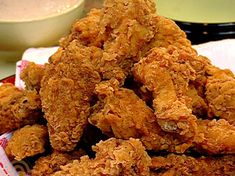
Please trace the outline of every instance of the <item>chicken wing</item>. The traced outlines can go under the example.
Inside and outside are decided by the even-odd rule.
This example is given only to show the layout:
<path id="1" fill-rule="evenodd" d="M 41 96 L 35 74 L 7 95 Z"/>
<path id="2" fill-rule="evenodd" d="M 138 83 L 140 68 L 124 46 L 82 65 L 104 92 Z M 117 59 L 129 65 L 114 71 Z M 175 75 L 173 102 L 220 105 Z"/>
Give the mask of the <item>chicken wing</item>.
<path id="1" fill-rule="evenodd" d="M 90 61 L 91 57 L 91 52 L 85 47 L 78 47 L 74 41 L 67 48 L 62 51 L 61 56 L 52 59 L 51 63 L 47 64 L 45 70 L 45 74 L 42 80 L 41 88 L 40 92 L 43 110 L 48 123 L 48 127 L 51 145 L 55 150 L 62 151 L 72 151 L 75 147 L 80 138 L 87 123 L 87 119 L 89 114 L 90 103 L 95 85 L 100 81 L 100 76 Z"/>

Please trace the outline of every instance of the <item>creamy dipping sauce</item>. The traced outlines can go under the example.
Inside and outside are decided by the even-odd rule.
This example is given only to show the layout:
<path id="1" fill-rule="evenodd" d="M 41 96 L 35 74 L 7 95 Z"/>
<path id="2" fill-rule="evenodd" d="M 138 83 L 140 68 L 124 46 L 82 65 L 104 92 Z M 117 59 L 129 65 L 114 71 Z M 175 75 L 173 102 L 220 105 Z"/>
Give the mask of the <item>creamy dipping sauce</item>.
<path id="1" fill-rule="evenodd" d="M 61 13 L 74 6 L 76 6 L 77 3 L 78 5 L 79 0 L 0 0 L 0 20 L 5 21 L 22 21 L 27 20 L 38 19 L 43 17 Z"/>

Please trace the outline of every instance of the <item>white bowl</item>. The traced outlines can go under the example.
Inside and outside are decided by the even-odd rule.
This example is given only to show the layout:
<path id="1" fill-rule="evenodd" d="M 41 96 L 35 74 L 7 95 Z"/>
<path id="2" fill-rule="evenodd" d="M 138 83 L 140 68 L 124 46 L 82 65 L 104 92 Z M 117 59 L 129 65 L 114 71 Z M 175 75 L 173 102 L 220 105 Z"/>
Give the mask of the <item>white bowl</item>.
<path id="1" fill-rule="evenodd" d="M 31 20 L 27 21 L 0 21 L 0 60 L 4 59 L 5 60 L 16 60 L 20 59 L 21 55 L 26 48 L 33 47 L 46 47 L 56 45 L 61 37 L 67 33 L 71 27 L 72 23 L 78 18 L 82 17 L 84 8 L 84 0 L 80 0 L 77 5 L 67 10 L 62 13 L 44 17 L 40 19 Z"/>

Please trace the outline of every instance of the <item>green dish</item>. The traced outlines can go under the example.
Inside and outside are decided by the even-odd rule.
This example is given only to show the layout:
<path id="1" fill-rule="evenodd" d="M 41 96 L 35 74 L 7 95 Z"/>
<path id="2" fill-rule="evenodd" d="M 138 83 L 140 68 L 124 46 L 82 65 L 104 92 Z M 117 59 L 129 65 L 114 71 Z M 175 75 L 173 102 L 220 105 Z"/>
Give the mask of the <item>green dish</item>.
<path id="1" fill-rule="evenodd" d="M 233 0 L 156 0 L 158 12 L 159 14 L 174 20 L 179 21 L 185 22 L 202 23 L 224 23 L 235 22 L 235 1 Z"/>

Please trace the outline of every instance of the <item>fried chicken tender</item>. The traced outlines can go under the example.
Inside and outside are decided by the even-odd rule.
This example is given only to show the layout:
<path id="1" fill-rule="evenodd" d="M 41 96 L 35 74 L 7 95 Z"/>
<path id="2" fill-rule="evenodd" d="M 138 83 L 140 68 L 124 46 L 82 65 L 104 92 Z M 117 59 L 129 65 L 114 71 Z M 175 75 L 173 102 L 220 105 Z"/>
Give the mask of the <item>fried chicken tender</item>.
<path id="1" fill-rule="evenodd" d="M 155 114 L 158 122 L 162 129 L 167 132 L 179 134 L 183 138 L 187 141 L 192 142 L 192 140 L 195 136 L 197 132 L 196 116 L 193 115 L 191 109 L 187 107 L 187 101 L 190 101 L 189 97 L 186 94 L 188 90 L 189 81 L 195 79 L 195 71 L 190 64 L 190 60 L 194 59 L 193 55 L 188 54 L 181 50 L 177 50 L 174 48 L 155 48 L 150 51 L 149 55 L 134 66 L 133 71 L 134 76 L 137 81 L 142 83 L 147 89 L 153 93 L 154 100 L 153 101 L 153 106 L 155 110 Z"/>
<path id="2" fill-rule="evenodd" d="M 53 174 L 53 173 L 61 170 L 60 167 L 72 162 L 73 160 L 78 159 L 84 154 L 82 151 L 69 153 L 63 153 L 56 151 L 53 152 L 53 153 L 49 155 L 44 157 L 40 157 L 36 162 L 31 172 L 31 175 L 34 176 L 47 176 Z"/>
<path id="3" fill-rule="evenodd" d="M 23 69 L 22 73 L 21 71 L 20 78 L 25 82 L 26 88 L 24 89 L 29 90 L 34 90 L 39 91 L 41 86 L 41 84 L 40 83 L 44 74 L 44 67 L 36 64 L 32 62 L 29 62 L 25 69 Z"/>
<path id="4" fill-rule="evenodd" d="M 62 151 L 72 151 L 75 147 L 80 139 L 80 138 L 87 123 L 87 119 L 89 114 L 90 103 L 96 83 L 100 82 L 100 76 L 90 61 L 92 53 L 85 47 L 80 47 L 76 45 L 76 42 L 71 42 L 69 46 L 63 50 L 59 50 L 57 54 L 50 61 L 50 63 L 45 66 L 45 73 L 41 83 L 41 88 L 40 92 L 43 110 L 48 123 L 48 127 L 51 145 L 55 150 Z"/>
<path id="5" fill-rule="evenodd" d="M 151 159 L 148 155 L 140 141 L 136 139 L 123 140 L 111 138 L 105 141 L 100 142 L 93 147 L 93 149 L 96 153 L 96 157 L 93 159 L 89 159 L 88 156 L 83 156 L 80 161 L 76 160 L 72 163 L 61 167 L 62 171 L 57 172 L 52 176 L 75 176 L 79 175 L 80 176 L 89 176 L 93 175 L 100 176 L 106 175 L 107 176 L 148 176 L 150 172 L 149 168 L 151 164 Z"/>
<path id="6" fill-rule="evenodd" d="M 45 151 L 45 147 L 48 140 L 48 132 L 46 127 L 42 125 L 39 125 L 35 124 L 31 126 L 28 125 L 14 132 L 12 137 L 9 141 L 6 148 L 6 153 L 10 158 L 15 157 L 13 158 L 19 161 L 27 157 L 33 156 L 37 154 L 43 153 Z"/>
<path id="7" fill-rule="evenodd" d="M 93 112 L 88 121 L 102 130 L 102 132 L 110 136 L 115 136 L 116 138 L 127 139 L 131 137 L 140 139 L 145 147 L 149 150 L 156 150 L 154 151 L 164 150 L 180 152 L 184 152 L 188 146 L 182 143 L 182 141 L 177 139 L 173 134 L 168 134 L 162 131 L 156 120 L 154 113 L 133 91 L 125 88 L 118 88 L 118 84 L 116 80 L 111 80 L 108 82 L 101 82 L 95 89 L 100 101 L 93 107 Z"/>
<path id="8" fill-rule="evenodd" d="M 217 121 L 215 120 L 198 120 L 198 126 L 199 136 L 200 136 L 199 140 L 195 140 L 195 145 L 199 151 L 203 151 L 207 153 L 208 154 L 235 154 L 235 126 L 230 125 L 226 120 L 222 119 Z"/>
<path id="9" fill-rule="evenodd" d="M 179 28 L 175 22 L 171 20 L 159 15 L 155 15 L 152 19 L 153 23 L 153 27 L 154 25 L 156 28 L 154 35 L 154 37 L 146 48 L 147 51 L 155 47 L 161 47 L 168 48 L 169 46 L 173 46 L 188 53 L 190 53 L 196 55 L 198 55 L 197 54 L 196 50 L 192 48 L 191 42 L 188 40 L 186 35 L 184 31 Z"/>
<path id="10" fill-rule="evenodd" d="M 230 124 L 235 125 L 235 78 L 232 72 L 227 70 L 224 70 L 216 69 L 215 73 L 213 73 L 211 77 L 210 75 L 209 77 L 206 84 L 206 98 L 209 104 L 209 110 L 208 114 L 210 118 L 211 117 L 216 116 L 227 120 Z"/>
<path id="11" fill-rule="evenodd" d="M 36 91 L 31 91 L 21 90 L 15 87 L 14 85 L 8 83 L 1 86 L 0 87 L 0 134 L 4 134 L 3 133 L 12 131 L 21 127 L 25 125 L 29 125 L 33 124 L 38 121 L 41 117 L 41 103 L 40 98 Z"/>
<path id="12" fill-rule="evenodd" d="M 151 176 L 192 176 L 190 175 L 197 176 L 205 175 L 216 176 L 230 176 L 235 175 L 235 156 L 233 155 L 227 155 L 219 157 L 206 157 L 194 158 L 190 156 L 169 154 L 167 157 L 153 157 L 152 160 L 151 172 Z"/>

